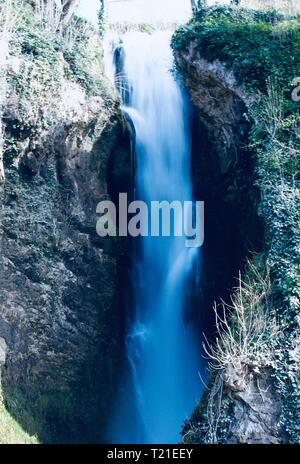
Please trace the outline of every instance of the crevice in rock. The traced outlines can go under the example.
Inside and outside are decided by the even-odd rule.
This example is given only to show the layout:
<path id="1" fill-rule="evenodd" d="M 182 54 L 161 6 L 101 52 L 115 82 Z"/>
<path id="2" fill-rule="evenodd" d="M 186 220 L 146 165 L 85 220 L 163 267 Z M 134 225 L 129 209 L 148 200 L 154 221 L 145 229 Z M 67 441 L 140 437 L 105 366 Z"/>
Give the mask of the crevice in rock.
<path id="1" fill-rule="evenodd" d="M 227 154 L 229 162 L 228 168 L 224 170 L 222 163 L 222 142 L 212 130 L 213 122 L 208 126 L 203 121 L 207 116 L 202 114 L 200 109 L 194 107 L 192 158 L 192 172 L 194 188 L 194 198 L 205 201 L 205 241 L 200 254 L 198 289 L 198 301 L 200 316 L 200 327 L 209 335 L 214 332 L 214 319 L 213 304 L 221 300 L 228 301 L 233 288 L 238 284 L 239 271 L 243 271 L 248 257 L 261 250 L 263 243 L 263 225 L 258 214 L 259 191 L 254 187 L 254 169 L 255 161 L 250 151 L 246 148 L 248 144 L 247 130 L 243 130 L 243 136 L 237 139 Z"/>

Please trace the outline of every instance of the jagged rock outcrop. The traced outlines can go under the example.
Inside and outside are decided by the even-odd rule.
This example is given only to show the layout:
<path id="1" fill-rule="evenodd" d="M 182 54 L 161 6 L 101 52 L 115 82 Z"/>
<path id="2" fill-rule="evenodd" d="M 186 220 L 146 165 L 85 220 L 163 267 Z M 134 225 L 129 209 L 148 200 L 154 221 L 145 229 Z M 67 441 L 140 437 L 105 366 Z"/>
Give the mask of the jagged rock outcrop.
<path id="1" fill-rule="evenodd" d="M 209 62 L 200 56 L 196 43 L 192 41 L 185 50 L 175 50 L 175 57 L 192 101 L 195 106 L 195 127 L 193 141 L 192 170 L 194 181 L 194 195 L 206 201 L 206 230 L 205 243 L 202 253 L 202 272 L 200 294 L 200 301 L 206 314 L 212 306 L 214 299 L 227 298 L 231 288 L 236 286 L 236 280 L 248 254 L 261 249 L 264 232 L 264 227 L 259 212 L 259 192 L 254 185 L 254 172 L 255 160 L 248 146 L 249 123 L 245 116 L 250 97 L 238 87 L 233 75 L 219 61 Z M 279 443 L 283 437 L 280 433 L 280 422 L 281 402 L 272 385 L 269 372 L 265 370 L 244 365 L 239 368 L 234 364 L 230 367 L 220 371 L 210 383 L 209 390 L 192 416 L 183 429 L 183 439 L 185 443 L 205 443 L 209 442 L 240 443 Z M 211 331 L 214 324 L 214 316 L 211 310 L 211 320 L 205 322 Z"/>
<path id="2" fill-rule="evenodd" d="M 5 180 L 0 193 L 1 215 L 0 238 L 0 362 L 3 366 L 1 378 L 4 399 L 10 411 L 26 430 L 47 442 L 100 442 L 117 378 L 116 366 L 119 355 L 118 268 L 125 246 L 110 238 L 100 239 L 96 233 L 96 205 L 100 200 L 109 198 L 111 187 L 118 190 L 118 181 L 113 179 L 113 166 L 123 163 L 123 188 L 127 186 L 126 175 L 130 175 L 130 146 L 119 108 L 119 102 L 107 87 L 102 96 L 89 96 L 81 86 L 73 81 L 61 83 L 56 99 L 52 98 L 50 110 L 44 101 L 47 112 L 47 124 L 40 124 L 40 119 L 33 114 L 32 106 L 11 87 L 3 113 L 4 136 L 5 140 L 4 157 Z M 13 74 L 17 58 L 12 57 L 8 65 L 9 72 Z M 44 107 L 40 106 L 37 114 L 42 116 Z"/>
<path id="3" fill-rule="evenodd" d="M 257 372 L 248 372 L 248 376 L 246 376 L 242 386 L 237 390 L 232 383 L 232 379 L 229 375 L 230 382 L 229 382 L 227 394 L 231 396 L 233 402 L 232 415 L 232 424 L 228 439 L 228 443 L 257 444 L 276 444 L 280 443 L 279 435 L 280 429 L 280 425 L 281 403 L 280 399 L 270 384 L 270 378 L 267 373 Z M 237 376 L 238 372 L 232 372 L 233 378 Z M 238 380 L 241 380 L 240 375 Z"/>

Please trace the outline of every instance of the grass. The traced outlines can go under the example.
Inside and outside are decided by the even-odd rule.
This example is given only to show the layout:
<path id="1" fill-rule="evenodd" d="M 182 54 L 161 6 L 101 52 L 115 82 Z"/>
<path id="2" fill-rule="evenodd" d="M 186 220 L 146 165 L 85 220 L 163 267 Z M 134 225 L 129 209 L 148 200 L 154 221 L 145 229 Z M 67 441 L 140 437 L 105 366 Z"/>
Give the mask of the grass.
<path id="1" fill-rule="evenodd" d="M 240 275 L 238 286 L 234 291 L 230 304 L 221 303 L 219 306 L 215 305 L 215 309 L 217 336 L 215 344 L 206 343 L 204 348 L 211 362 L 212 369 L 223 369 L 232 368 L 236 371 L 243 372 L 243 367 L 251 365 L 263 366 L 272 364 L 274 358 L 273 351 L 275 346 L 271 343 L 278 335 L 279 325 L 278 327 L 270 301 L 271 286 L 269 276 L 262 276 L 259 270 L 255 267 L 253 263 L 249 262 L 248 269 L 252 276 L 247 278 L 248 282 L 242 281 Z M 240 382 L 244 381 L 241 377 Z"/>
<path id="2" fill-rule="evenodd" d="M 12 417 L 6 409 L 3 400 L 1 389 L 0 386 L 0 444 L 37 444 L 39 443 L 36 437 L 28 435 L 16 421 Z"/>

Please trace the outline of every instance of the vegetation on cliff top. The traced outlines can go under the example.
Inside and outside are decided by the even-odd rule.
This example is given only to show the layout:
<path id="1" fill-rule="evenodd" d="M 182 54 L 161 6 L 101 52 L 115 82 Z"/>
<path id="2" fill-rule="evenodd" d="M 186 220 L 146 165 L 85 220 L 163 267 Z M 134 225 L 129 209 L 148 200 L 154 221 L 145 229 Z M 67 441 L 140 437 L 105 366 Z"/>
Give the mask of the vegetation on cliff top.
<path id="1" fill-rule="evenodd" d="M 299 270 L 300 254 L 300 191 L 299 187 L 300 119 L 299 102 L 292 98 L 292 81 L 300 75 L 300 15 L 288 16 L 277 10 L 253 10 L 235 6 L 218 6 L 207 8 L 201 3 L 190 23 L 176 32 L 173 39 L 173 48 L 179 53 L 185 53 L 192 44 L 200 57 L 209 62 L 218 61 L 235 76 L 233 87 L 243 89 L 245 94 L 252 97 L 245 100 L 248 105 L 248 118 L 251 123 L 250 143 L 252 150 L 256 155 L 256 182 L 261 194 L 260 213 L 265 221 L 265 251 L 254 259 L 258 264 L 256 273 L 249 278 L 243 275 L 241 286 L 234 298 L 232 319 L 218 324 L 219 340 L 217 347 L 210 350 L 214 368 L 218 372 L 225 372 L 227 366 L 224 360 L 229 360 L 233 368 L 244 363 L 244 370 L 253 362 L 257 362 L 257 370 L 270 369 L 273 386 L 282 401 L 281 417 L 278 427 L 282 429 L 277 439 L 294 443 L 300 443 L 300 383 L 299 379 L 300 341 L 300 274 Z M 231 425 L 230 409 L 231 399 L 225 394 L 217 395 L 218 415 L 211 415 L 212 392 L 209 398 L 203 402 L 186 430 L 185 440 L 192 441 L 194 436 L 196 440 L 226 442 Z M 261 276 L 267 276 L 271 279 L 267 294 L 268 305 L 260 298 L 258 308 L 263 306 L 264 312 L 253 313 L 253 298 L 244 298 L 250 288 L 260 288 Z M 264 313 L 264 322 L 255 324 L 253 333 L 253 322 Z M 222 376 L 214 374 L 216 378 L 212 393 Z M 247 345 L 248 359 L 243 358 L 245 344 Z M 271 337 L 272 327 L 277 329 Z M 238 312 L 242 309 L 243 317 Z"/>
<path id="2" fill-rule="evenodd" d="M 196 41 L 196 45 L 202 57 L 210 61 L 217 60 L 225 64 L 227 68 L 233 71 L 238 83 L 249 90 L 266 92 L 268 77 L 276 78 L 280 86 L 284 88 L 287 97 L 290 96 L 291 83 L 294 77 L 300 75 L 300 17 L 296 16 L 290 19 L 275 11 L 266 12 L 258 10 L 248 10 L 243 8 L 215 6 L 201 12 L 187 25 L 179 29 L 173 39 L 173 48 L 178 49 L 185 49 L 191 42 Z M 289 97 L 287 103 L 291 105 L 291 101 Z"/>
<path id="3" fill-rule="evenodd" d="M 109 107 L 114 108 L 115 104 L 109 97 L 110 92 L 104 75 L 103 62 L 103 52 L 99 34 L 88 22 L 74 15 L 70 16 L 66 24 L 66 12 L 62 13 L 53 0 L 40 1 L 38 9 L 34 9 L 30 0 L 0 0 L 0 22 L 1 44 L 0 59 L 1 63 L 0 86 L 0 112 L 4 110 L 6 98 L 10 100 L 10 112 L 17 111 L 19 124 L 15 131 L 22 131 L 26 128 L 34 126 L 39 130 L 43 130 L 52 125 L 57 115 L 62 118 L 70 104 L 77 99 L 93 96 L 101 97 L 109 112 Z M 13 140 L 9 140 L 2 144 L 4 163 L 13 161 Z"/>
<path id="4" fill-rule="evenodd" d="M 14 41 L 12 44 L 12 54 L 22 54 L 24 58 L 28 57 L 33 65 L 34 63 L 45 78 L 48 73 L 48 78 L 55 80 L 55 74 L 58 72 L 57 65 L 61 66 L 63 58 L 63 69 L 65 77 L 78 83 L 83 86 L 88 93 L 95 95 L 101 95 L 103 90 L 103 83 L 102 48 L 96 32 L 92 26 L 84 20 L 76 16 L 72 16 L 67 25 L 60 26 L 58 21 L 53 19 L 47 11 L 33 15 L 31 7 L 25 5 L 19 19 Z M 62 77 L 60 71 L 56 80 Z"/>

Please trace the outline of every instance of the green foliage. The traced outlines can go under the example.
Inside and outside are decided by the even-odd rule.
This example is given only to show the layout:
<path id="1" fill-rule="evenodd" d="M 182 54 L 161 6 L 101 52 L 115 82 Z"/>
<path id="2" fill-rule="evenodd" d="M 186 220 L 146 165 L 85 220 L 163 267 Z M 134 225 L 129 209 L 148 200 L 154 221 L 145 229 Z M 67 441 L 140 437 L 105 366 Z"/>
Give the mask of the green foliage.
<path id="1" fill-rule="evenodd" d="M 51 32 L 51 30 L 44 30 L 43 24 L 30 6 L 24 5 L 13 40 L 10 45 L 10 54 L 23 57 L 22 71 L 16 78 L 17 89 L 24 95 L 30 92 L 31 86 L 27 84 L 34 81 L 39 82 L 44 91 L 57 90 L 64 78 L 77 82 L 85 89 L 87 93 L 99 95 L 103 90 L 103 83 L 101 77 L 103 73 L 102 64 L 102 49 L 99 41 L 95 41 L 96 31 L 84 19 L 73 16 L 66 27 L 60 32 Z M 62 57 L 65 61 L 66 66 L 62 67 Z M 97 72 L 92 72 L 97 65 Z"/>
<path id="2" fill-rule="evenodd" d="M 268 92 L 251 110 L 255 122 L 251 135 L 252 146 L 256 150 L 258 158 L 257 165 L 258 185 L 262 193 L 261 212 L 266 223 L 267 234 L 267 262 L 270 269 L 272 280 L 272 295 L 274 303 L 281 325 L 281 335 L 277 341 L 277 345 L 275 351 L 277 358 L 273 375 L 274 384 L 283 401 L 282 424 L 286 431 L 290 443 L 300 443 L 300 399 L 299 362 L 296 354 L 299 346 L 300 320 L 299 316 L 300 304 L 300 232 L 299 228 L 300 220 L 299 157 L 300 150 L 299 135 L 300 120 L 299 111 L 290 112 L 284 93 L 276 83 L 268 82 Z"/>
<path id="3" fill-rule="evenodd" d="M 105 30 L 105 25 L 106 27 L 105 20 L 105 7 L 104 0 L 100 0 L 100 5 L 98 15 L 98 19 L 100 36 L 103 37 Z"/>
<path id="4" fill-rule="evenodd" d="M 174 22 L 167 23 L 165 22 L 141 23 L 122 22 L 113 23 L 109 24 L 109 30 L 117 32 L 121 34 L 132 31 L 136 31 L 151 34 L 155 30 L 162 30 L 160 31 L 169 30 L 167 31 L 173 30 L 175 31 L 178 27 L 178 23 Z"/>
<path id="5" fill-rule="evenodd" d="M 214 7 L 206 10 L 206 14 L 202 20 L 193 20 L 186 26 L 178 30 L 173 39 L 173 47 L 178 50 L 186 48 L 191 41 L 196 41 L 200 54 L 209 61 L 218 60 L 224 63 L 226 67 L 233 71 L 239 84 L 251 90 L 266 92 L 266 80 L 271 76 L 276 76 L 280 84 L 286 86 L 286 92 L 290 91 L 289 84 L 296 75 L 300 75 L 299 45 L 300 41 L 300 23 L 297 19 L 292 23 L 283 21 L 283 16 L 272 11 L 268 13 L 257 11 L 252 11 L 230 7 Z"/>
<path id="6" fill-rule="evenodd" d="M 0 388 L 0 445 L 3 444 L 38 444 L 36 437 L 30 436 L 26 433 L 18 423 L 14 420 L 5 407 L 3 403 L 2 393 Z"/>
<path id="7" fill-rule="evenodd" d="M 104 89 L 103 80 L 102 50 L 99 41 L 94 42 L 95 34 L 94 30 L 89 27 L 91 26 L 85 27 L 86 23 L 82 20 L 78 18 L 74 18 L 74 22 L 73 27 L 77 29 L 76 35 L 72 42 L 72 46 L 65 46 L 62 51 L 64 59 L 68 63 L 70 75 L 68 77 L 74 80 L 82 86 L 86 91 L 88 95 L 101 95 Z"/>

